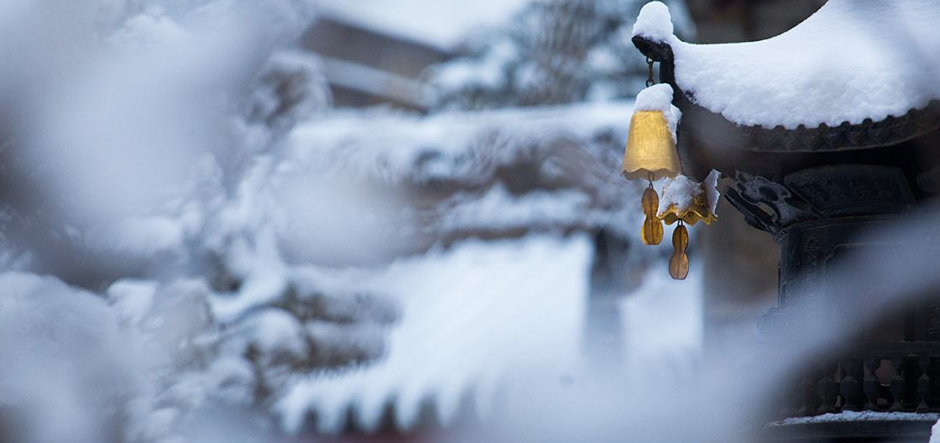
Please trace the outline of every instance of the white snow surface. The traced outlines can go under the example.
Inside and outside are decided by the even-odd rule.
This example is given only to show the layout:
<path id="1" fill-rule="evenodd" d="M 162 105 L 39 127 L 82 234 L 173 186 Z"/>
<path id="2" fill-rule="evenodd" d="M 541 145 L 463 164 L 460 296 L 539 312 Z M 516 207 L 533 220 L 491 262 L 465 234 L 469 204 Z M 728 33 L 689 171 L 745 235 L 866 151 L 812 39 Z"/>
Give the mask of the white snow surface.
<path id="1" fill-rule="evenodd" d="M 933 0 L 830 0 L 817 12 L 798 26 L 776 37 L 756 42 L 704 45 L 682 42 L 669 31 L 668 12 L 662 3 L 652 2 L 643 8 L 633 33 L 670 44 L 675 54 L 676 81 L 679 88 L 696 103 L 740 125 L 794 129 L 800 126 L 815 127 L 821 124 L 837 126 L 844 122 L 857 125 L 867 119 L 878 121 L 890 116 L 902 116 L 912 109 L 921 109 L 940 96 L 940 33 L 935 29 L 940 16 L 940 3 Z"/>
<path id="2" fill-rule="evenodd" d="M 446 425 L 454 419 L 462 401 L 471 398 L 477 413 L 485 417 L 497 391 L 505 387 L 502 382 L 523 366 L 538 365 L 543 372 L 571 365 L 577 356 L 583 305 L 587 292 L 592 247 L 588 237 L 580 235 L 564 239 L 542 236 L 492 243 L 469 241 L 447 251 L 401 261 L 379 274 L 366 277 L 364 286 L 375 286 L 393 294 L 401 301 L 403 309 L 402 324 L 390 333 L 388 359 L 371 367 L 343 374 L 314 376 L 296 384 L 276 407 L 286 428 L 296 432 L 312 411 L 316 413 L 318 430 L 326 434 L 339 432 L 346 423 L 347 411 L 354 410 L 361 430 L 376 430 L 388 401 L 394 404 L 396 426 L 404 431 L 415 425 L 423 402 L 430 401 L 439 420 Z"/>
<path id="3" fill-rule="evenodd" d="M 677 143 L 677 131 L 678 125 L 681 119 L 681 111 L 676 107 L 672 103 L 674 91 L 670 85 L 662 83 L 650 86 L 642 90 L 637 96 L 634 106 L 634 111 L 658 111 L 662 112 L 674 142 Z"/>
<path id="4" fill-rule="evenodd" d="M 915 421 L 936 421 L 940 415 L 933 413 L 888 412 L 868 411 L 846 411 L 838 413 L 829 413 L 821 415 L 808 417 L 793 417 L 769 424 L 768 426 L 773 426 L 814 423 L 864 421 L 892 421 L 896 420 Z M 930 441 L 934 441 L 933 435 Z"/>

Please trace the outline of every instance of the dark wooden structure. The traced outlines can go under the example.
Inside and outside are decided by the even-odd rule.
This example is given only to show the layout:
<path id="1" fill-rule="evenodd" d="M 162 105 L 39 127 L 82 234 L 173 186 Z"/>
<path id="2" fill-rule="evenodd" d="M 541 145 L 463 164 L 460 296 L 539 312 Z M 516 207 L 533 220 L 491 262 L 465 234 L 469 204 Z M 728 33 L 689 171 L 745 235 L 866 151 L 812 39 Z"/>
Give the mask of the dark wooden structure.
<path id="1" fill-rule="evenodd" d="M 740 126 L 693 102 L 676 83 L 674 51 L 668 44 L 635 36 L 634 43 L 643 54 L 660 64 L 660 81 L 671 84 L 675 92 L 674 103 L 683 113 L 679 136 L 679 152 L 685 174 L 701 181 L 712 168 L 720 171 L 733 183 L 723 194 L 752 227 L 771 234 L 780 246 L 778 304 L 758 320 L 765 355 L 785 356 L 792 343 L 812 339 L 809 334 L 834 334 L 841 345 L 801 365 L 768 401 L 763 438 L 769 441 L 927 441 L 935 416 L 925 414 L 940 412 L 940 289 L 901 309 L 878 297 L 881 281 L 865 281 L 866 275 L 852 275 L 853 285 L 846 286 L 845 259 L 857 252 L 897 247 L 893 244 L 866 242 L 860 234 L 922 213 L 923 205 L 940 191 L 933 182 L 940 160 L 940 100 L 901 116 L 878 121 L 791 129 Z M 834 330 L 863 305 L 883 310 L 883 316 L 850 332 Z M 858 295 L 848 288 L 863 285 L 870 290 Z M 874 411 L 877 419 L 865 419 L 858 411 Z M 844 414 L 821 420 L 805 419 L 826 414 Z M 928 260 L 940 261 L 937 257 L 921 257 Z"/>
<path id="2" fill-rule="evenodd" d="M 301 39 L 301 46 L 320 55 L 323 63 L 324 72 L 331 89 L 334 105 L 338 107 L 365 107 L 379 105 L 386 105 L 425 112 L 429 105 L 421 76 L 427 67 L 449 60 L 453 55 L 448 51 L 429 44 L 386 33 L 327 14 L 321 14 Z"/>

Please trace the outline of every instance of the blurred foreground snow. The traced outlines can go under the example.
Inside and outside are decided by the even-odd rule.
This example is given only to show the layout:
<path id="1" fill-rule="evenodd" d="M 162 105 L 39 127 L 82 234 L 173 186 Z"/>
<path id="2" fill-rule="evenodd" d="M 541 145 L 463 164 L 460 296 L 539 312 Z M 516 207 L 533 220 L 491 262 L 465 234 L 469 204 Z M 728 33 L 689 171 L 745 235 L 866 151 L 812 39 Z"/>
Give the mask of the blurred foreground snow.
<path id="1" fill-rule="evenodd" d="M 424 118 L 381 109 L 362 113 L 328 112 L 330 97 L 316 57 L 286 48 L 312 15 L 307 2 L 287 0 L 121 1 L 31 2 L 15 0 L 0 7 L 0 233 L 0 354 L 0 403 L 19 441 L 134 442 L 232 441 L 207 423 L 255 423 L 262 436 L 277 417 L 292 431 L 302 427 L 307 411 L 326 412 L 317 423 L 322 431 L 336 431 L 348 391 L 362 397 L 356 407 L 363 427 L 375 427 L 381 402 L 396 389 L 399 424 L 414 423 L 417 403 L 434 394 L 442 422 L 451 419 L 468 389 L 485 404 L 503 375 L 519 365 L 573 366 L 592 252 L 586 233 L 601 230 L 625 237 L 640 225 L 632 206 L 638 188 L 621 180 L 617 168 L 632 104 L 627 102 L 479 112 L 450 112 Z M 629 254 L 630 273 L 641 275 L 658 252 L 633 248 Z M 338 378 L 335 371 L 366 365 L 387 354 L 387 362 Z M 386 341 L 387 328 L 400 319 L 401 323 Z"/>

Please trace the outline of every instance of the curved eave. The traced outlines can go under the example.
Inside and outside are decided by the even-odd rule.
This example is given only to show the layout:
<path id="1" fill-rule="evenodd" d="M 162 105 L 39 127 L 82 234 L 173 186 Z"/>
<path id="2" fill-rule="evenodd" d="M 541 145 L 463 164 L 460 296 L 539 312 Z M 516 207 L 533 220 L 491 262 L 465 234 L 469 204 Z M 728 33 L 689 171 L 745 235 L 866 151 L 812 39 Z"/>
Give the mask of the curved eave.
<path id="1" fill-rule="evenodd" d="M 660 63 L 660 82 L 668 83 L 679 93 L 675 94 L 673 102 L 683 113 L 682 132 L 692 132 L 695 138 L 706 142 L 716 147 L 724 147 L 756 152 L 779 153 L 814 152 L 827 152 L 865 149 L 895 145 L 940 129 L 940 100 L 934 100 L 927 107 L 909 110 L 905 115 L 876 121 L 869 119 L 857 124 L 843 123 L 837 126 L 821 125 L 814 127 L 799 127 L 795 129 L 787 129 L 782 126 L 770 128 L 759 126 L 742 126 L 728 120 L 720 114 L 695 104 L 689 93 L 683 90 L 676 84 L 674 69 L 674 52 L 667 43 L 652 41 L 641 36 L 634 36 L 633 43 L 644 55 Z"/>

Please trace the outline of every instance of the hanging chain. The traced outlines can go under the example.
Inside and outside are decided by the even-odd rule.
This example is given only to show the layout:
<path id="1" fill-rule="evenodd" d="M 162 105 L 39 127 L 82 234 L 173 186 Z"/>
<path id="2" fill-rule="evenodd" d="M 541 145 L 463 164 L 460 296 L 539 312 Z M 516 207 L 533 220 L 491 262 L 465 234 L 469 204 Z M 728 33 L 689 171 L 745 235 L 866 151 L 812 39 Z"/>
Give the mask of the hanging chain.
<path id="1" fill-rule="evenodd" d="M 653 86 L 655 84 L 654 75 L 654 60 L 648 57 L 646 59 L 648 66 L 648 78 L 646 82 L 647 87 Z"/>

